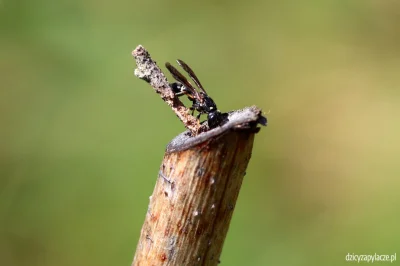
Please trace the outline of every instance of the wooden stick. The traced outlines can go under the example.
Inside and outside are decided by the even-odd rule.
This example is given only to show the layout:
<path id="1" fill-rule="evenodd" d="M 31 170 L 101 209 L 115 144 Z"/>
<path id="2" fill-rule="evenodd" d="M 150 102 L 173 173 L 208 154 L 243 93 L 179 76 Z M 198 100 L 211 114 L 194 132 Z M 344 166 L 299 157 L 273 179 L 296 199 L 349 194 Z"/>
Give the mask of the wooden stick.
<path id="1" fill-rule="evenodd" d="M 254 138 L 254 134 L 259 131 L 258 124 L 266 125 L 266 118 L 262 116 L 261 110 L 253 106 L 227 114 L 225 124 L 216 128 L 193 137 L 190 131 L 183 132 L 170 142 L 168 146 L 158 174 L 157 182 L 150 201 L 132 266 L 147 265 L 218 265 L 219 259 L 242 182 L 251 155 Z"/>
<path id="2" fill-rule="evenodd" d="M 139 78 L 144 80 L 149 83 L 154 89 L 161 97 L 172 109 L 185 126 L 187 128 L 195 135 L 199 132 L 200 126 L 199 122 L 196 118 L 189 114 L 189 109 L 184 106 L 177 96 L 173 93 L 165 76 L 157 65 L 155 61 L 153 61 L 148 52 L 143 46 L 139 45 L 132 53 L 135 59 L 137 66 L 135 70 L 135 75 Z"/>

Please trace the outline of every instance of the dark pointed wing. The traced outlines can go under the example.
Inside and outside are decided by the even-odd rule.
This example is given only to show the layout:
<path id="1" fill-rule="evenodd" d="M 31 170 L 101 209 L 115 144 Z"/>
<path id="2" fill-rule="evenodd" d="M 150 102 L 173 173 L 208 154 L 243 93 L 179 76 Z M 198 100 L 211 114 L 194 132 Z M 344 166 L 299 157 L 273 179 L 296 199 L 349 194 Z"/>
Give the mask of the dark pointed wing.
<path id="1" fill-rule="evenodd" d="M 200 98 L 199 94 L 198 93 L 196 90 L 184 76 L 174 67 L 168 62 L 165 65 L 166 67 L 170 72 L 174 79 L 183 84 L 185 87 L 190 93 L 187 93 L 188 97 L 193 98 Z"/>
<path id="2" fill-rule="evenodd" d="M 178 59 L 177 61 L 180 66 L 188 73 L 191 78 L 195 83 L 203 92 L 207 94 L 205 90 L 201 84 L 199 80 L 192 69 L 183 61 Z"/>

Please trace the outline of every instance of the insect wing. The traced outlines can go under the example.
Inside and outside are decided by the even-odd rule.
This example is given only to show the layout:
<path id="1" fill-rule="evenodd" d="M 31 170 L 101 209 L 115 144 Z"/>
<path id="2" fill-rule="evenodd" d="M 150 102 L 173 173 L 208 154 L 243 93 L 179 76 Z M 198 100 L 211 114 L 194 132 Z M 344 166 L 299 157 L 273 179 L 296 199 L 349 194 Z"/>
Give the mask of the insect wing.
<path id="1" fill-rule="evenodd" d="M 165 65 L 170 72 L 174 79 L 183 84 L 188 91 L 189 91 L 188 96 L 192 98 L 199 98 L 199 94 L 198 93 L 193 87 L 187 79 L 174 67 L 168 62 Z"/>
<path id="2" fill-rule="evenodd" d="M 183 61 L 179 59 L 177 61 L 180 66 L 184 69 L 195 83 L 205 94 L 207 94 L 205 90 L 201 84 L 199 80 L 192 69 Z"/>

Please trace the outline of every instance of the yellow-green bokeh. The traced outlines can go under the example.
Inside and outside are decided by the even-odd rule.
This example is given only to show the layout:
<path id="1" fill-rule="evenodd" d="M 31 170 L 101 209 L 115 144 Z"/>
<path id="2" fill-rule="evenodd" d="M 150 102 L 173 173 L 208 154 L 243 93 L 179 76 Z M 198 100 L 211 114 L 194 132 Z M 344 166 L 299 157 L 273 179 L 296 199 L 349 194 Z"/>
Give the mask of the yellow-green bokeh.
<path id="1" fill-rule="evenodd" d="M 139 44 L 144 45 L 160 65 L 179 58 L 190 64 L 222 112 L 255 104 L 265 110 L 270 124 L 256 136 L 253 152 L 221 258 L 222 265 L 346 265 L 345 254 L 393 254 L 400 251 L 399 207 L 400 201 L 400 122 L 400 4 L 396 1 L 294 1 L 284 3 L 280 1 L 96 1 L 2 0 L 0 4 L 0 253 L 0 265 L 130 265 L 166 144 L 184 128 L 175 116 L 147 84 L 133 76 L 134 62 L 130 52 Z"/>

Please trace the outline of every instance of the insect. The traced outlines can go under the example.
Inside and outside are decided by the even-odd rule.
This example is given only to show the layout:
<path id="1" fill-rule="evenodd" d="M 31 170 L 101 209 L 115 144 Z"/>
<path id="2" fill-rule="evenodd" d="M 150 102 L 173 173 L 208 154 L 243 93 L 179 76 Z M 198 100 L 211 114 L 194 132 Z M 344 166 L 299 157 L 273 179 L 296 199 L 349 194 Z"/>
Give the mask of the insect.
<path id="1" fill-rule="evenodd" d="M 177 82 L 170 84 L 171 87 L 174 93 L 179 97 L 185 94 L 193 104 L 190 108 L 192 111 L 192 116 L 195 110 L 199 112 L 196 119 L 200 119 L 201 114 L 207 114 L 208 125 L 210 129 L 214 128 L 221 124 L 224 117 L 222 113 L 218 110 L 216 105 L 212 98 L 208 96 L 207 92 L 205 90 L 201 84 L 199 80 L 191 68 L 183 61 L 178 59 L 177 62 L 188 74 L 200 90 L 201 91 L 196 90 L 188 80 L 174 67 L 168 62 L 165 65 L 172 75 Z"/>

